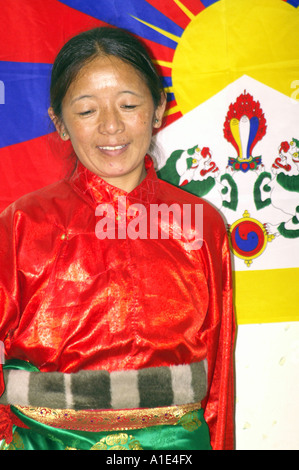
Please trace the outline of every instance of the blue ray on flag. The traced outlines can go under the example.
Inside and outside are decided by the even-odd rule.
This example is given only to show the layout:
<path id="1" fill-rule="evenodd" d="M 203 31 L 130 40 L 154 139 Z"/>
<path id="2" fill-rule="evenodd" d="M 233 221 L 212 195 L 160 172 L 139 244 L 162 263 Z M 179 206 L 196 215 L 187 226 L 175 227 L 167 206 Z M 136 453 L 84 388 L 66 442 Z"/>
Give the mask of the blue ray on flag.
<path id="1" fill-rule="evenodd" d="M 219 1 L 220 0 L 201 0 L 201 2 L 206 8 Z"/>
<path id="2" fill-rule="evenodd" d="M 161 80 L 163 88 L 166 89 L 172 87 L 172 78 L 170 77 L 165 76 L 161 77 Z M 168 91 L 167 94 L 167 101 L 169 102 L 174 100 L 175 98 L 175 97 L 174 93 Z"/>
<path id="3" fill-rule="evenodd" d="M 286 4 L 287 3 L 295 7 L 296 9 L 299 5 L 299 0 L 286 0 Z"/>
<path id="4" fill-rule="evenodd" d="M 47 114 L 47 110 L 49 106 L 49 91 L 50 77 L 52 65 L 48 64 L 25 63 L 13 62 L 0 62 L 0 79 L 3 85 L 3 102 L 0 106 L 0 148 L 36 138 L 51 132 L 54 130 L 51 122 Z"/>
<path id="5" fill-rule="evenodd" d="M 167 87 L 171 87 L 172 85 L 172 77 L 163 76 L 162 79 L 162 84 L 164 88 Z"/>
<path id="6" fill-rule="evenodd" d="M 107 0 L 75 0 L 58 0 L 62 3 L 81 12 L 89 15 L 114 26 L 125 28 L 134 34 L 149 40 L 153 41 L 170 48 L 175 49 L 177 45 L 175 41 L 142 22 L 145 22 L 151 25 L 179 38 L 182 36 L 184 30 L 179 26 L 156 9 L 144 0 L 114 0 L 107 2 Z"/>
<path id="7" fill-rule="evenodd" d="M 175 96 L 174 93 L 167 93 L 167 102 L 170 102 L 175 100 Z"/>

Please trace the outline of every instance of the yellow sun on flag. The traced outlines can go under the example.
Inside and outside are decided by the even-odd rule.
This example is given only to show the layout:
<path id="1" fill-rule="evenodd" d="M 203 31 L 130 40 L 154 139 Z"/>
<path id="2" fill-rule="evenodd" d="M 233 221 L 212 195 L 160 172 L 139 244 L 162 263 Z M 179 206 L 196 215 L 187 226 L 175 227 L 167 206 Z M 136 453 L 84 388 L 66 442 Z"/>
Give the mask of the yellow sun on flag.
<path id="1" fill-rule="evenodd" d="M 177 106 L 169 111 L 169 113 L 180 111 L 185 114 L 220 91 L 230 83 L 242 76 L 247 75 L 291 97 L 293 92 L 294 83 L 299 80 L 299 51 L 298 42 L 299 20 L 299 10 L 281 0 L 219 0 L 196 15 L 192 14 L 180 0 L 174 0 L 191 20 L 181 37 L 176 39 L 178 43 L 174 55 L 172 63 L 166 64 L 159 61 L 161 65 L 168 65 L 172 72 L 172 90 L 175 95 Z"/>

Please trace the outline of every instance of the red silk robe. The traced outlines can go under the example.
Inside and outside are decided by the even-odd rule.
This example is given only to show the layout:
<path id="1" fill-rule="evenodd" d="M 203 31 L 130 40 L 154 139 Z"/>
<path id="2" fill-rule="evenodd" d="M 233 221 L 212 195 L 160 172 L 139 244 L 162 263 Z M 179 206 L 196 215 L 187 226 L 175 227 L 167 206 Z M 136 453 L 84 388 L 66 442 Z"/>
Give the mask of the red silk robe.
<path id="1" fill-rule="evenodd" d="M 104 369 L 110 371 L 183 364 L 207 360 L 208 388 L 207 395 L 202 404 L 209 429 L 213 449 L 233 449 L 233 348 L 234 326 L 230 253 L 226 230 L 220 215 L 206 202 L 157 178 L 152 161 L 146 158 L 147 176 L 131 193 L 127 193 L 105 182 L 80 164 L 71 177 L 23 197 L 4 211 L 0 218 L 0 339 L 5 345 L 6 358 L 26 360 L 33 364 L 41 371 L 77 372 L 81 369 Z M 174 221 L 166 224 L 170 231 L 170 237 L 150 237 L 150 206 L 165 204 L 169 207 L 175 203 L 183 210 L 185 204 L 193 208 L 198 204 L 203 204 L 202 247 L 193 250 L 184 238 L 175 238 Z M 135 238 L 124 230 L 134 218 L 130 212 L 125 222 L 119 205 L 120 195 L 127 205 L 138 204 L 145 208 L 147 233 Z M 100 217 L 107 204 L 114 209 L 114 224 L 118 230 L 113 237 L 113 221 L 106 236 L 99 230 L 104 219 Z M 5 387 L 0 376 L 0 396 Z M 164 219 L 159 222 L 160 227 L 166 223 Z"/>

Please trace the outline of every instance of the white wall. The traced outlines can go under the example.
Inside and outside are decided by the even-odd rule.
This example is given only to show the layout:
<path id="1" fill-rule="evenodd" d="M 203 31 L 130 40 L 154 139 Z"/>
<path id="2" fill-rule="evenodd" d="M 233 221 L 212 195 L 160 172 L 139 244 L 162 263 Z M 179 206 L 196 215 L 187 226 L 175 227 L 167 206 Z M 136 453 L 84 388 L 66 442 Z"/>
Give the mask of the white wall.
<path id="1" fill-rule="evenodd" d="M 277 323 L 242 325 L 238 326 L 236 349 L 236 444 L 237 450 L 299 450 L 299 322 L 289 322 L 287 323 Z"/>

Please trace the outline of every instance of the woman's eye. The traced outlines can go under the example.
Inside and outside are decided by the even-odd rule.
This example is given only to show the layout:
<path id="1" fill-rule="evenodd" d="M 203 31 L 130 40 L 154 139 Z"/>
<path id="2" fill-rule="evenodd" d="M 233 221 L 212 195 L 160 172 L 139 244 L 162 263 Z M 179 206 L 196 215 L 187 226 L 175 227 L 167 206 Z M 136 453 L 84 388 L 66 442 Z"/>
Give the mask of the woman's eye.
<path id="1" fill-rule="evenodd" d="M 129 109 L 134 109 L 138 106 L 136 105 L 122 105 L 121 108 L 131 110 Z"/>
<path id="2" fill-rule="evenodd" d="M 93 111 L 92 110 L 89 110 L 85 111 L 79 112 L 79 115 L 82 116 L 86 116 L 90 114 L 92 114 Z"/>

